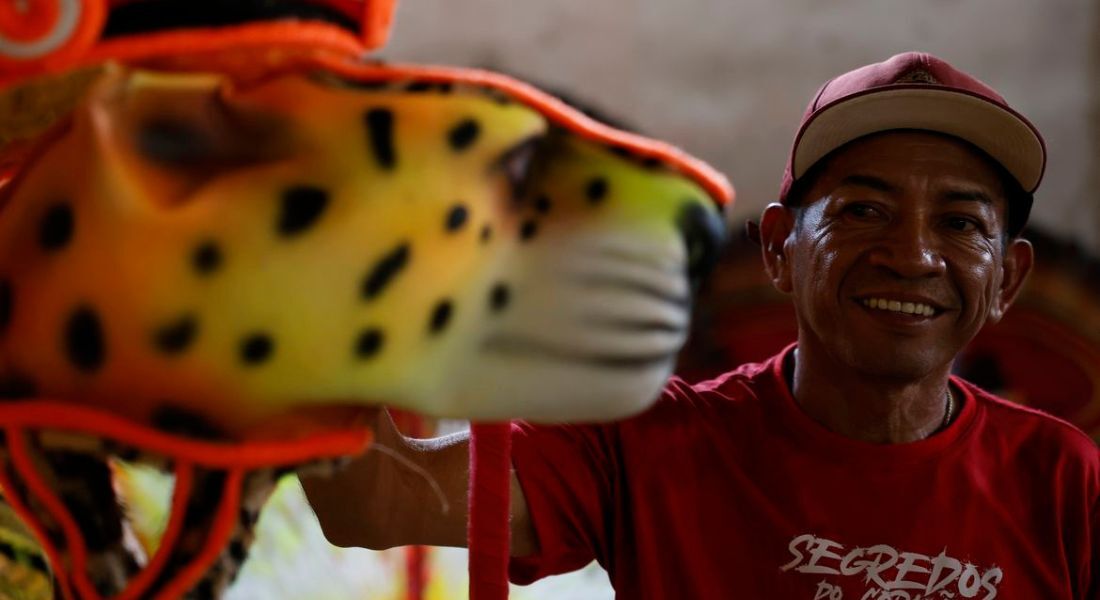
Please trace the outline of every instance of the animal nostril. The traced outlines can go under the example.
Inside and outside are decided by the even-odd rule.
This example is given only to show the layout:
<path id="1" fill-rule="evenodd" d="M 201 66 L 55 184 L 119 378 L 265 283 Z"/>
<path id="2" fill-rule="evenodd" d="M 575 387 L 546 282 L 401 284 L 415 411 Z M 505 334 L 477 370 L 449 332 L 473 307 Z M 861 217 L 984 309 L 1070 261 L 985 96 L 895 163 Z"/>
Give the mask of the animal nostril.
<path id="1" fill-rule="evenodd" d="M 695 200 L 690 200 L 682 208 L 678 220 L 678 226 L 683 236 L 687 253 L 687 268 L 689 279 L 693 288 L 697 287 L 713 268 L 717 261 L 719 253 L 728 236 L 724 221 L 718 211 L 710 208 Z"/>

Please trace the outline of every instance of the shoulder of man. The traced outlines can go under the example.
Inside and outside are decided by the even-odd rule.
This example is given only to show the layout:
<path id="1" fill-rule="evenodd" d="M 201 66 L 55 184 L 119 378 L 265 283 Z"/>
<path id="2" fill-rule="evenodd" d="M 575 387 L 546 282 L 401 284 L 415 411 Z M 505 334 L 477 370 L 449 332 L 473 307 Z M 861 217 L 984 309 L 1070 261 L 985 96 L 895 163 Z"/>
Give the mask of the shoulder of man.
<path id="1" fill-rule="evenodd" d="M 742 364 L 733 369 L 715 377 L 695 382 L 690 382 L 676 375 L 670 377 L 655 408 L 666 406 L 701 405 L 751 400 L 759 397 L 761 385 L 769 385 L 780 357 L 776 356 L 762 362 L 751 362 Z"/>
<path id="2" fill-rule="evenodd" d="M 956 378 L 955 382 L 965 387 L 983 410 L 988 420 L 987 435 L 996 435 L 1018 440 L 1034 451 L 1044 450 L 1078 456 L 1093 469 L 1100 470 L 1100 449 L 1096 441 L 1075 425 L 1066 420 L 1041 410 L 1002 398 L 986 391 L 971 383 Z"/>

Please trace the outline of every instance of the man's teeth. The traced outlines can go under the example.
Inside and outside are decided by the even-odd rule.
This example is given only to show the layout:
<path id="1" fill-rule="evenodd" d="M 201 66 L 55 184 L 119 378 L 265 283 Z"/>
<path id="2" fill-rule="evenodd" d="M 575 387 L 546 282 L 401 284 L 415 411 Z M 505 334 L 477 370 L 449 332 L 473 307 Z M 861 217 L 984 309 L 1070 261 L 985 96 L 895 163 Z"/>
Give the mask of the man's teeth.
<path id="1" fill-rule="evenodd" d="M 933 316 L 935 313 L 935 309 L 929 305 L 921 303 L 904 302 L 879 298 L 863 299 L 863 304 L 869 308 L 924 316 Z"/>

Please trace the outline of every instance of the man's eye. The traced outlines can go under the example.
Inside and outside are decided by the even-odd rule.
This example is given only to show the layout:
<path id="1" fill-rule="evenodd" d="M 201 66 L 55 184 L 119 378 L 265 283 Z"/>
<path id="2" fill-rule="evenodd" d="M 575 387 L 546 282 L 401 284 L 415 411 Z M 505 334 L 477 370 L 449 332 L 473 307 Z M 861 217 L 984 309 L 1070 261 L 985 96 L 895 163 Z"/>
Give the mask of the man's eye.
<path id="1" fill-rule="evenodd" d="M 854 203 L 845 207 L 845 212 L 857 218 L 864 218 L 873 217 L 879 214 L 875 208 L 867 204 L 858 203 Z"/>
<path id="2" fill-rule="evenodd" d="M 978 224 L 972 219 L 964 217 L 952 217 L 947 219 L 947 225 L 952 229 L 957 231 L 966 233 L 974 231 L 978 229 Z"/>

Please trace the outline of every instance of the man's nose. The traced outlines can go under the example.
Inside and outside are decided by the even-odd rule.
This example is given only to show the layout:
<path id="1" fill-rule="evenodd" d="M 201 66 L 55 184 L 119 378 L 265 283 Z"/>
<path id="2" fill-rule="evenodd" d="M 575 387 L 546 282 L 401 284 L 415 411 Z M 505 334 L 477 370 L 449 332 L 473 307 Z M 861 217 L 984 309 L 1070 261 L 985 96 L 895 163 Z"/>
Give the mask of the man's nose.
<path id="1" fill-rule="evenodd" d="M 888 229 L 872 250 L 870 257 L 871 264 L 887 269 L 904 278 L 923 278 L 941 275 L 947 268 L 937 239 L 931 226 L 916 218 L 907 218 L 898 222 L 895 226 Z"/>

